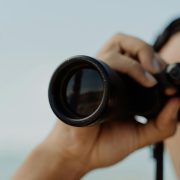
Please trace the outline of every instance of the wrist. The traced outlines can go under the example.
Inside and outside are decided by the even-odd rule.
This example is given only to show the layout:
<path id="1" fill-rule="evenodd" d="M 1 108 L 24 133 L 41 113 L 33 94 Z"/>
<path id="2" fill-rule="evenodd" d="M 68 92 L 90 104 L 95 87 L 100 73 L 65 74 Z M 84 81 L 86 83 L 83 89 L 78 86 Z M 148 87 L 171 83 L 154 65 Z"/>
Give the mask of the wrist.
<path id="1" fill-rule="evenodd" d="M 46 178 L 49 179 L 54 179 L 77 180 L 81 178 L 85 173 L 84 169 L 77 163 L 77 161 L 70 157 L 68 157 L 64 151 L 58 151 L 58 152 L 53 150 L 53 147 L 49 147 L 49 146 L 50 145 L 42 143 L 44 144 L 39 145 L 38 149 L 36 151 L 37 156 L 41 155 L 41 156 L 43 160 L 46 165 L 44 165 L 45 173 L 51 178 Z"/>
<path id="2" fill-rule="evenodd" d="M 51 162 L 53 166 L 53 170 L 54 174 L 56 172 L 58 178 L 63 179 L 69 180 L 67 179 L 74 180 L 80 179 L 83 176 L 89 171 L 91 170 L 91 169 L 88 162 L 88 157 L 82 153 L 82 147 L 76 144 L 79 144 L 75 142 L 73 138 L 69 137 L 70 136 L 66 134 L 70 133 L 62 127 L 59 127 L 59 126 L 58 122 L 55 127 L 50 134 L 45 140 L 39 147 L 40 151 L 44 152 L 48 158 L 49 159 L 49 163 Z"/>
<path id="3" fill-rule="evenodd" d="M 82 156 L 80 155 L 82 151 L 78 153 L 69 153 L 72 151 L 69 151 L 68 143 L 70 144 L 72 142 L 68 142 L 67 138 L 63 138 L 63 132 L 58 130 L 57 132 L 55 127 L 48 137 L 39 145 L 35 148 L 16 173 L 13 177 L 12 179 L 16 180 L 23 179 L 31 180 L 32 179 L 40 179 L 49 180 L 54 179 L 54 180 L 58 179 L 65 180 L 77 180 L 79 179 L 89 171 L 89 168 L 87 168 L 87 159 L 86 157 L 84 162 L 81 158 Z"/>

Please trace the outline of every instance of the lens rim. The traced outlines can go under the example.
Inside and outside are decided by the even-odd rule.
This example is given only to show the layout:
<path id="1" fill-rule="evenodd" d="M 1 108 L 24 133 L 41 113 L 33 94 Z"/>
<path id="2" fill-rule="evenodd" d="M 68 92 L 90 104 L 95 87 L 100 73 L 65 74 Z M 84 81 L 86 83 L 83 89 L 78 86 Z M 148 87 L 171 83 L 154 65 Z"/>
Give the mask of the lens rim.
<path id="1" fill-rule="evenodd" d="M 82 55 L 80 56 L 75 56 L 71 58 L 68 59 L 57 68 L 54 73 L 50 81 L 48 92 L 48 94 L 50 105 L 53 111 L 58 118 L 67 124 L 80 127 L 82 126 L 86 126 L 96 124 L 97 120 L 100 121 L 100 117 L 102 117 L 102 112 L 103 114 L 105 110 L 108 102 L 109 90 L 109 85 L 108 76 L 105 68 L 101 62 L 91 57 Z M 63 104 L 62 103 L 60 98 L 59 103 L 58 105 L 57 101 L 55 93 L 57 90 L 58 92 L 57 81 L 58 80 L 62 81 L 61 76 L 68 72 L 72 72 L 72 70 L 78 68 L 79 68 L 83 66 L 91 67 L 94 69 L 98 72 L 102 80 L 103 86 L 103 93 L 101 101 L 99 105 L 95 111 L 93 113 L 86 117 L 82 117 L 76 116 L 67 110 Z"/>
<path id="2" fill-rule="evenodd" d="M 72 113 L 81 118 L 84 117 L 86 117 L 94 112 L 98 107 L 102 99 L 103 92 L 104 88 L 103 80 L 100 75 L 94 67 L 88 67 L 84 66 L 83 69 L 78 67 L 73 69 L 75 70 L 67 74 L 66 78 L 65 76 L 65 81 L 66 83 L 64 88 L 63 89 L 61 94 L 60 95 L 64 102 L 65 106 L 67 106 L 68 111 L 70 110 Z M 67 93 L 69 88 L 69 84 L 73 77 L 75 77 L 75 75 L 82 70 L 83 73 L 84 71 L 84 75 L 88 72 L 90 73 L 90 77 L 97 77 L 97 79 L 98 85 L 100 89 L 99 90 L 100 94 L 98 93 L 98 96 L 96 93 L 96 100 L 97 100 L 95 104 L 93 105 L 93 109 L 89 108 L 92 104 L 93 103 L 90 103 L 88 99 L 87 101 L 86 99 L 85 104 L 87 103 L 87 107 L 86 107 L 84 112 L 76 110 L 70 104 L 68 100 L 69 99 L 69 95 Z M 92 87 L 93 89 L 92 91 L 94 92 L 94 90 L 97 92 L 94 88 L 94 86 L 90 86 L 88 85 L 89 89 L 90 88 Z M 89 79 L 84 79 L 86 83 L 87 81 L 89 85 Z M 78 104 L 80 103 L 82 107 L 82 103 L 81 99 L 80 102 L 78 99 Z M 82 89 L 84 88 L 83 84 L 81 85 Z M 93 82 L 95 79 L 96 78 L 93 78 Z M 81 94 L 80 96 L 83 94 L 79 93 Z M 71 88 L 72 90 L 72 87 Z M 93 102 L 94 104 L 94 101 Z"/>

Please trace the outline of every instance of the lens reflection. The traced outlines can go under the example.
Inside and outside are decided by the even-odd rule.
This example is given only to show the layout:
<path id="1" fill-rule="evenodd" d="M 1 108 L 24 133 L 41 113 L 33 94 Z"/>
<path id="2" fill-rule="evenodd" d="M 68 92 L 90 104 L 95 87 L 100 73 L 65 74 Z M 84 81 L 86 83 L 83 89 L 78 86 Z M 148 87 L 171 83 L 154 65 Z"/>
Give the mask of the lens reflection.
<path id="1" fill-rule="evenodd" d="M 86 117 L 93 113 L 98 107 L 101 101 L 103 93 L 103 83 L 101 78 L 99 74 L 96 70 L 88 68 L 84 68 L 79 70 L 75 73 L 72 75 L 67 84 L 66 93 L 66 100 L 68 107 L 71 111 L 80 116 Z"/>

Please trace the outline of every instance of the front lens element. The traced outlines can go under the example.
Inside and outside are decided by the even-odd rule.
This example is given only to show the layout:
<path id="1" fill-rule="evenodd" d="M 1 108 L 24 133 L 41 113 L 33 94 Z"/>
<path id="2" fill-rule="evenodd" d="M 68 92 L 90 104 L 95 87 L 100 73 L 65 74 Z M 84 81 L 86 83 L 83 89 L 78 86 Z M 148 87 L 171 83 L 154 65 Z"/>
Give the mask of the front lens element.
<path id="1" fill-rule="evenodd" d="M 90 115 L 97 109 L 101 102 L 103 94 L 103 83 L 102 79 L 100 75 L 95 69 L 89 68 L 84 68 L 78 70 L 74 73 L 72 75 L 69 79 L 66 89 L 65 94 L 66 102 L 69 109 L 78 116 L 85 117 Z"/>

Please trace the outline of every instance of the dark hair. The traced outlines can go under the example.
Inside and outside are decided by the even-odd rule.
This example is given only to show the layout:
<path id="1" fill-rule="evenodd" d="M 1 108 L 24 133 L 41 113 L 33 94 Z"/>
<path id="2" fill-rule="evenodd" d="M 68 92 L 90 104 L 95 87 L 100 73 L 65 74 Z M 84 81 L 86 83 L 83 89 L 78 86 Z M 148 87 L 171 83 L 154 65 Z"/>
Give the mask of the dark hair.
<path id="1" fill-rule="evenodd" d="M 180 31 L 180 17 L 176 19 L 171 22 L 165 29 L 157 38 L 153 46 L 153 47 L 156 52 L 160 51 L 163 46 L 165 45 L 172 35 Z"/>

